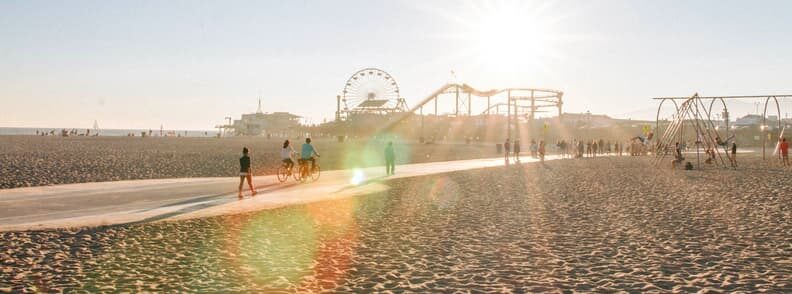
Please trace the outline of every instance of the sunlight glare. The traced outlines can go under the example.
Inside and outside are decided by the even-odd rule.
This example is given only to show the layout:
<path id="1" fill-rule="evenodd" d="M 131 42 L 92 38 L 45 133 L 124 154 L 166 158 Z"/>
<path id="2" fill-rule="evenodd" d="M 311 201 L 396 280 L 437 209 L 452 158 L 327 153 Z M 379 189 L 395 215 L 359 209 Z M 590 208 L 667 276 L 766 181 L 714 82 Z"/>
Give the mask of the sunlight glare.
<path id="1" fill-rule="evenodd" d="M 474 35 L 477 43 L 475 50 L 476 54 L 482 63 L 499 66 L 520 65 L 536 65 L 546 56 L 545 51 L 550 38 L 544 30 L 544 23 L 535 15 L 526 15 L 520 9 L 505 7 L 499 7 L 480 18 L 480 23 L 475 29 Z"/>
<path id="2" fill-rule="evenodd" d="M 358 168 L 354 168 L 352 177 L 350 180 L 350 184 L 354 185 L 356 186 L 361 184 L 366 181 L 366 176 L 363 170 Z"/>

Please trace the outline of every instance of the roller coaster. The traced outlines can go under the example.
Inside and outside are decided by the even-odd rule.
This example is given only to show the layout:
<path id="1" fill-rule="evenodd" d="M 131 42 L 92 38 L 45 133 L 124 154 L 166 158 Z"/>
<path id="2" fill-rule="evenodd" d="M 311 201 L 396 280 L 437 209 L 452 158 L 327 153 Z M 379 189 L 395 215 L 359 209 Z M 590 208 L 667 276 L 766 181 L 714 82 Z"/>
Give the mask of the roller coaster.
<path id="1" fill-rule="evenodd" d="M 426 117 L 452 119 L 456 118 L 497 116 L 506 118 L 508 136 L 511 136 L 512 124 L 515 128 L 520 120 L 532 124 L 538 113 L 552 112 L 556 109 L 559 119 L 563 112 L 563 91 L 541 88 L 511 88 L 480 90 L 464 83 L 449 83 L 442 86 L 411 107 L 407 107 L 406 99 L 402 98 L 396 80 L 384 71 L 376 68 L 366 68 L 355 73 L 347 81 L 341 95 L 337 96 L 336 122 L 348 122 L 361 121 L 368 117 L 368 122 L 377 121 L 379 132 L 387 132 L 406 120 L 417 116 L 421 118 L 420 127 L 423 132 Z"/>

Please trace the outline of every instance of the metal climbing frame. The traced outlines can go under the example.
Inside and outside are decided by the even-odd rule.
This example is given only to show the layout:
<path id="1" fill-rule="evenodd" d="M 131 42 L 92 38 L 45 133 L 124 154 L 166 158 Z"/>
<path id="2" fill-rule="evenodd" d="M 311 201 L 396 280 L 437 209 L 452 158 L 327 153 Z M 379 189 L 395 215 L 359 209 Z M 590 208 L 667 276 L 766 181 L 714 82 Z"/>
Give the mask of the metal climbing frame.
<path id="1" fill-rule="evenodd" d="M 697 94 L 693 95 L 704 105 L 704 101 L 709 101 L 709 107 L 704 108 L 708 119 L 711 121 L 712 117 L 712 107 L 716 101 L 720 101 L 724 110 L 724 120 L 726 123 L 726 132 L 725 137 L 729 137 L 729 124 L 728 109 L 726 104 L 726 100 L 739 99 L 764 99 L 764 106 L 762 116 L 762 126 L 763 148 L 762 146 L 764 160 L 766 157 L 766 148 L 767 138 L 766 134 L 767 130 L 767 111 L 769 103 L 771 99 L 775 102 L 778 120 L 778 129 L 781 129 L 781 116 L 780 105 L 778 101 L 779 98 L 792 98 L 792 95 L 759 95 L 737 96 L 713 96 L 703 97 Z M 693 97 L 657 97 L 652 99 L 660 101 L 657 111 L 656 118 L 656 126 L 655 130 L 658 131 L 660 126 L 660 111 L 665 101 L 670 100 L 674 105 L 677 114 L 681 109 L 675 100 L 687 100 Z"/>
<path id="2" fill-rule="evenodd" d="M 678 134 L 681 138 L 686 123 L 690 125 L 696 132 L 697 142 L 711 146 L 716 158 L 715 163 L 723 167 L 727 166 L 720 151 L 714 124 L 709 117 L 709 112 L 702 99 L 696 94 L 684 101 L 680 107 L 678 107 L 675 117 L 660 137 L 655 147 L 656 148 L 654 164 L 659 165 L 668 156 L 670 148 L 680 141 L 677 137 Z M 725 154 L 728 154 L 727 146 L 723 146 Z M 698 152 L 698 144 L 697 147 L 697 158 L 700 158 Z M 700 160 L 698 164 L 700 169 Z"/>

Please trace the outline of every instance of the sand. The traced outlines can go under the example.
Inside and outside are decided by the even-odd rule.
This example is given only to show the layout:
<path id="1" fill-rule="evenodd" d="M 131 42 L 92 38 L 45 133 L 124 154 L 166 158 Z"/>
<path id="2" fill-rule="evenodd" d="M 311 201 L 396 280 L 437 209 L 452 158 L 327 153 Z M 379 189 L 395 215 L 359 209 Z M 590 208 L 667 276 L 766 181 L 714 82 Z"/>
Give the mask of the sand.
<path id="1" fill-rule="evenodd" d="M 515 292 L 571 291 L 690 292 L 792 292 L 792 176 L 788 170 L 763 168 L 754 158 L 743 158 L 741 170 L 674 171 L 650 169 L 646 158 L 606 158 L 554 161 L 543 164 L 491 168 L 388 181 L 389 191 L 363 196 L 228 216 L 75 230 L 0 233 L 0 291 L 52 291 L 67 290 L 108 291 L 257 291 L 280 292 L 331 290 L 336 292 L 481 290 Z"/>
<path id="2" fill-rule="evenodd" d="M 222 139 L 212 138 L 70 137 L 0 136 L 0 189 L 75 183 L 127 180 L 196 177 L 228 177 L 238 175 L 242 146 L 251 149 L 252 164 L 255 175 L 273 175 L 280 163 L 280 147 L 283 140 L 254 137 L 226 138 Z M 332 139 L 318 139 L 313 143 L 322 156 L 320 160 L 324 170 L 329 170 L 384 165 L 383 151 L 384 143 L 378 140 L 363 141 L 355 139 L 341 144 Z M 447 143 L 430 145 L 414 143 L 402 143 L 396 140 L 397 163 L 412 163 L 496 157 L 494 144 L 481 143 L 477 144 Z M 292 144 L 297 151 L 302 140 L 292 139 Z"/>

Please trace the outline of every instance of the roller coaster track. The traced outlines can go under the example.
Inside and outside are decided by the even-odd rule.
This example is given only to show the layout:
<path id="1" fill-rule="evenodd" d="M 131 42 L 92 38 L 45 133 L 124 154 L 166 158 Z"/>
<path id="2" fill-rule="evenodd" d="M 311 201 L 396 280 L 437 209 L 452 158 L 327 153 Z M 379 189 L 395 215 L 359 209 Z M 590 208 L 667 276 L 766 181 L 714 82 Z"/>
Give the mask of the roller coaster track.
<path id="1" fill-rule="evenodd" d="M 539 107 L 546 107 L 550 106 L 557 107 L 560 115 L 561 112 L 563 91 L 543 88 L 515 88 L 493 89 L 486 91 L 478 90 L 467 84 L 447 83 L 423 99 L 394 120 L 391 121 L 382 128 L 382 131 L 387 131 L 391 129 L 400 122 L 410 117 L 420 110 L 428 103 L 436 99 L 443 94 L 461 93 L 468 94 L 478 97 L 491 97 L 505 92 L 509 94 L 509 100 L 530 100 L 548 103 L 554 103 L 554 105 L 545 105 L 519 106 L 522 108 L 531 108 L 534 112 Z M 519 91 L 531 92 L 533 97 L 511 96 L 512 92 L 521 92 Z M 550 95 L 533 96 L 534 92 L 548 94 Z M 504 103 L 500 103 L 502 106 Z"/>

